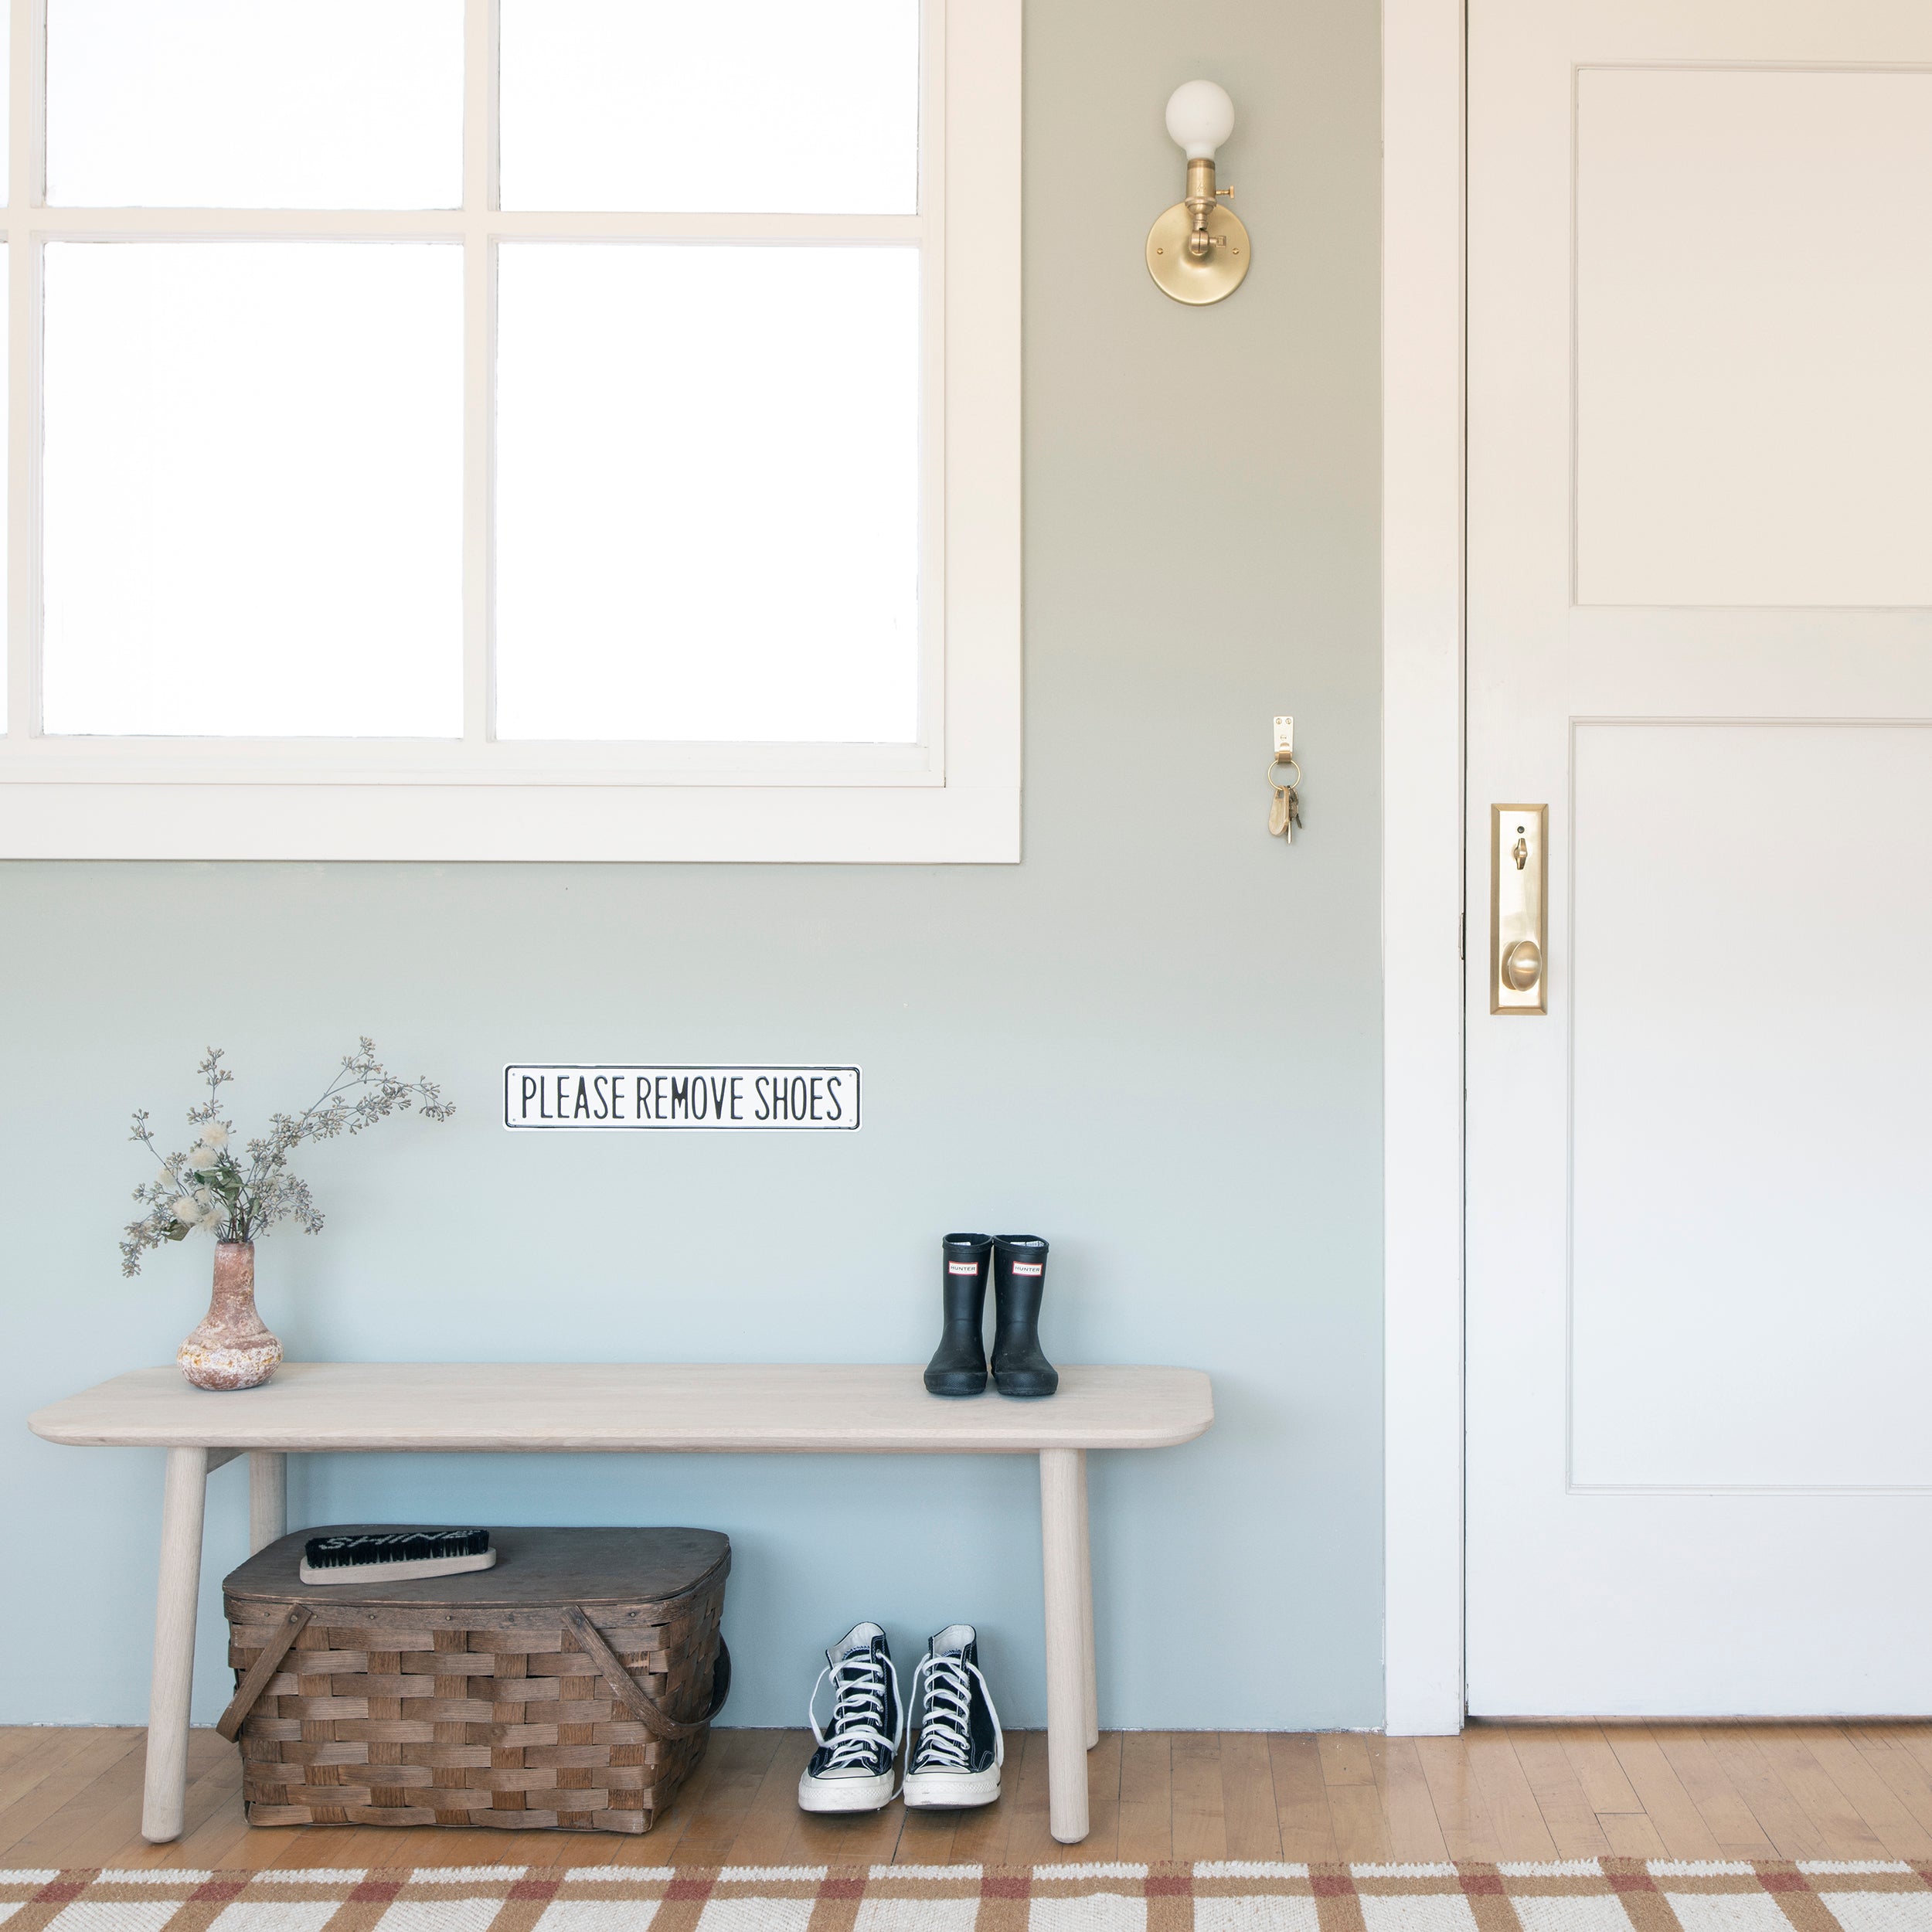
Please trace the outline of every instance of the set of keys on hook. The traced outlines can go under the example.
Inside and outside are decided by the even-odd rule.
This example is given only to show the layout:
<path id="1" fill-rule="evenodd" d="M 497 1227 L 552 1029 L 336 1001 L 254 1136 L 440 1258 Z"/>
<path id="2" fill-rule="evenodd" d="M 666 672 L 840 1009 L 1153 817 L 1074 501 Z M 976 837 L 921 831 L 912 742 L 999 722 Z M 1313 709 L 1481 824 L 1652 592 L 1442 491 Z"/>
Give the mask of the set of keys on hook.
<path id="1" fill-rule="evenodd" d="M 1302 822 L 1298 787 L 1302 775 L 1293 754 L 1293 716 L 1277 716 L 1274 721 L 1274 753 L 1266 775 L 1274 794 L 1269 813 L 1268 832 L 1291 844 L 1294 831 Z M 1277 773 L 1285 766 L 1293 773 L 1292 780 L 1285 783 L 1277 778 Z"/>

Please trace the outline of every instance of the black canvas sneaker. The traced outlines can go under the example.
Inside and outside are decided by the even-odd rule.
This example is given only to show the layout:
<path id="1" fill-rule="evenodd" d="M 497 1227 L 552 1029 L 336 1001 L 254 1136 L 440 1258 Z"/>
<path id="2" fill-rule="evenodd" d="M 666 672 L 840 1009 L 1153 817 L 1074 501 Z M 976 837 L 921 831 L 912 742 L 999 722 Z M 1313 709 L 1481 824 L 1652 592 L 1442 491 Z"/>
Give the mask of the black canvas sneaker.
<path id="1" fill-rule="evenodd" d="M 978 1662 L 975 1630 L 971 1625 L 954 1624 L 934 1636 L 914 1674 L 913 1693 L 917 1711 L 918 1737 L 903 1788 L 907 1808 L 964 1808 L 992 1804 L 999 1795 L 1004 1741 L 999 1722 Z"/>
<path id="2" fill-rule="evenodd" d="M 802 1810 L 823 1813 L 868 1812 L 883 1808 L 896 1794 L 897 1750 L 904 1729 L 904 1710 L 885 1634 L 879 1625 L 861 1623 L 826 1653 L 827 1665 L 814 1685 L 808 1715 L 818 1745 L 799 1781 L 798 1803 Z M 818 1691 L 828 1676 L 832 1684 L 833 1709 L 829 1731 L 821 1728 L 816 1713 Z"/>

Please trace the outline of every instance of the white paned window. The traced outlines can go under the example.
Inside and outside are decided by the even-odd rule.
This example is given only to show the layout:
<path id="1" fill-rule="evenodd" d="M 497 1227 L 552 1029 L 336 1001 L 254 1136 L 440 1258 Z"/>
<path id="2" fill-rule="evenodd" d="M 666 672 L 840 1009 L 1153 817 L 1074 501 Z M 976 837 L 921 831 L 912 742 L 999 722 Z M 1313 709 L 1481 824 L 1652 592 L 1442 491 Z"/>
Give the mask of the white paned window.
<path id="1" fill-rule="evenodd" d="M 1019 856 L 1019 0 L 747 0 L 726 12 L 651 0 L 12 0 L 3 70 L 5 182 L 5 724 L 0 741 L 0 856 L 999 861 Z"/>

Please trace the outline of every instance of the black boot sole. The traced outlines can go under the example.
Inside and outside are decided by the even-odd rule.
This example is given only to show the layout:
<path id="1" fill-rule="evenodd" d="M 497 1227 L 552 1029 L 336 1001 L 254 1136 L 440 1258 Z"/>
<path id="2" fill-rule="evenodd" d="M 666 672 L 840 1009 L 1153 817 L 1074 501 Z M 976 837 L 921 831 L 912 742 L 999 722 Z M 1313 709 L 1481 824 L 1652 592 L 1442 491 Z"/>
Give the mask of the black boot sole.
<path id="1" fill-rule="evenodd" d="M 1018 1400 L 1043 1399 L 1056 1394 L 1058 1386 L 1057 1375 L 1050 1380 L 1038 1378 L 1008 1376 L 1003 1377 L 996 1374 L 993 1379 L 997 1393 L 1007 1398 Z"/>
<path id="2" fill-rule="evenodd" d="M 988 1379 L 984 1371 L 975 1375 L 964 1371 L 934 1372 L 929 1369 L 924 1375 L 924 1385 L 927 1392 L 935 1396 L 951 1398 L 968 1398 L 984 1393 Z"/>

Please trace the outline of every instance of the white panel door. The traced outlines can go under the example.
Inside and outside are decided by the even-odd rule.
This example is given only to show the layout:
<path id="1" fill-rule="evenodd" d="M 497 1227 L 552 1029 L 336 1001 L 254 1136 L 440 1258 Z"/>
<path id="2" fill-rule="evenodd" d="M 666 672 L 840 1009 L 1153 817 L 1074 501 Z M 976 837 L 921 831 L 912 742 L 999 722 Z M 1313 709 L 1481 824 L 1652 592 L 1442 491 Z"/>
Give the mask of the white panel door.
<path id="1" fill-rule="evenodd" d="M 1478 1715 L 1932 1713 L 1932 5 L 1902 0 L 1470 0 L 1468 482 L 1468 1699 Z M 1549 804 L 1547 1015 L 1491 1015 L 1488 957 L 1491 804 Z"/>

